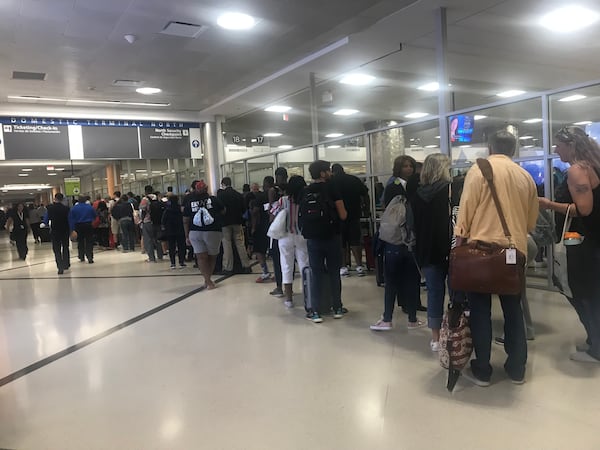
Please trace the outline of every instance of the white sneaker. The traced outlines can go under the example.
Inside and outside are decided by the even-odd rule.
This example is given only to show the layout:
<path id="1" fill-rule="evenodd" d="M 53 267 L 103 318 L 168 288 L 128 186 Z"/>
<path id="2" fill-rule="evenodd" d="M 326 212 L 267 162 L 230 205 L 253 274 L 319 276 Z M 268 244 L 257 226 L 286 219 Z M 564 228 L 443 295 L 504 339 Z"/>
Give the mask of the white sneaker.
<path id="1" fill-rule="evenodd" d="M 392 322 L 386 322 L 382 320 L 384 319 L 379 319 L 375 324 L 370 326 L 370 329 L 376 331 L 388 331 L 392 329 Z"/>
<path id="2" fill-rule="evenodd" d="M 284 303 L 285 307 L 288 308 L 293 308 L 293 301 L 287 301 L 287 299 Z"/>
<path id="3" fill-rule="evenodd" d="M 346 266 L 344 266 L 340 268 L 340 276 L 342 276 L 346 277 L 350 276 L 348 267 Z"/>
<path id="4" fill-rule="evenodd" d="M 363 266 L 356 266 L 356 270 L 355 268 L 358 277 L 362 277 L 366 275 L 365 270 Z"/>
<path id="5" fill-rule="evenodd" d="M 435 341 L 431 340 L 430 343 L 430 347 L 432 352 L 439 352 L 441 347 L 439 341 Z"/>

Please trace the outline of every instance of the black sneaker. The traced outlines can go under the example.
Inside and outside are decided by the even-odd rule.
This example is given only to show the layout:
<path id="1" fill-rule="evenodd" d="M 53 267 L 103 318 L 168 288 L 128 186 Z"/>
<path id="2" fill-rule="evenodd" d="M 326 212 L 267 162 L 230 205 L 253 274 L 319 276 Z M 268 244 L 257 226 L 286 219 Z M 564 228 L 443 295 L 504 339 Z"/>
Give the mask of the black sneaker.
<path id="1" fill-rule="evenodd" d="M 281 288 L 276 288 L 268 293 L 270 294 L 270 295 L 281 298 L 282 297 L 284 297 L 284 294 Z"/>
<path id="2" fill-rule="evenodd" d="M 343 308 L 337 308 L 339 309 L 335 309 L 333 313 L 333 318 L 335 319 L 339 319 L 343 318 L 344 315 Z"/>
<path id="3" fill-rule="evenodd" d="M 500 345 L 504 345 L 505 341 L 504 337 L 495 337 L 494 339 L 494 343 Z"/>
<path id="4" fill-rule="evenodd" d="M 461 372 L 461 375 L 466 379 L 476 385 L 482 387 L 489 387 L 491 384 L 489 380 L 485 380 L 477 377 L 472 371 L 469 367 Z"/>

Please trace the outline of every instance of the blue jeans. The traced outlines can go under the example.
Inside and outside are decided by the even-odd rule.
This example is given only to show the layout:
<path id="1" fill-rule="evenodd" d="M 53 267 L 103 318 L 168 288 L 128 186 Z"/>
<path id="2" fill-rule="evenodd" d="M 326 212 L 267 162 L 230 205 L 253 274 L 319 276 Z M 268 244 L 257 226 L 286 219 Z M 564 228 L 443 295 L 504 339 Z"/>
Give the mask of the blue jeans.
<path id="1" fill-rule="evenodd" d="M 134 244 L 135 240 L 134 235 L 134 224 L 133 220 L 129 217 L 124 217 L 118 220 L 119 224 L 121 236 L 121 243 L 124 250 L 134 250 Z"/>
<path id="2" fill-rule="evenodd" d="M 448 271 L 448 264 L 437 264 L 427 265 L 422 267 L 425 276 L 427 289 L 427 307 L 428 327 L 431 329 L 440 329 L 441 327 L 444 309 L 444 301 L 446 289 L 446 279 Z"/>
<path id="3" fill-rule="evenodd" d="M 504 347 L 507 354 L 507 359 L 504 365 L 505 370 L 512 379 L 520 379 L 524 377 L 527 358 L 527 348 L 525 328 L 519 293 L 519 295 L 499 295 L 504 317 Z M 476 358 L 471 361 L 471 368 L 475 376 L 483 380 L 489 380 L 492 373 L 492 367 L 490 363 L 492 334 L 491 315 L 491 294 L 467 293 L 470 307 L 470 326 Z"/>
<path id="4" fill-rule="evenodd" d="M 334 310 L 342 308 L 341 291 L 341 280 L 339 272 L 342 263 L 341 244 L 341 237 L 338 235 L 330 239 L 308 239 L 307 242 L 309 265 L 313 274 L 313 281 L 310 287 L 313 301 L 312 307 L 313 311 L 318 312 L 320 303 L 322 302 L 321 296 L 324 283 L 329 283 L 331 296 L 332 304 Z"/>
<path id="5" fill-rule="evenodd" d="M 396 297 L 398 296 L 408 312 L 408 316 L 409 322 L 416 322 L 417 318 L 416 313 L 420 298 L 420 276 L 413 253 L 409 251 L 406 246 L 401 246 L 385 243 L 384 258 L 384 274 L 385 278 L 384 309 L 383 320 L 390 323 L 392 320 Z"/>

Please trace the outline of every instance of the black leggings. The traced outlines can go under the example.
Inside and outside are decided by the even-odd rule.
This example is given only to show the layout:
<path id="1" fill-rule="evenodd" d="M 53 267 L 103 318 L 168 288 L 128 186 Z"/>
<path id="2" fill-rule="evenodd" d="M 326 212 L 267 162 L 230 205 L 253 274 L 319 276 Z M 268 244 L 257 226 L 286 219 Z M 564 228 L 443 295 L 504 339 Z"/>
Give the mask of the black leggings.
<path id="1" fill-rule="evenodd" d="M 179 263 L 181 265 L 185 264 L 186 247 L 186 242 L 185 235 L 177 235 L 175 236 L 168 236 L 169 254 L 171 265 L 175 265 L 175 253 L 177 252 Z"/>

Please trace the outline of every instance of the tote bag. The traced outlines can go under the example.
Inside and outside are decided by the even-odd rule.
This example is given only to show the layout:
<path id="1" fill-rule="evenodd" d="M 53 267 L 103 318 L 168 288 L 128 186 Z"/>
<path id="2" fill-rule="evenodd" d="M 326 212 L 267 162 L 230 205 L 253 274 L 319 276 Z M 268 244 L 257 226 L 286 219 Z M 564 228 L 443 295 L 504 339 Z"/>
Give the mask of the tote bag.
<path id="1" fill-rule="evenodd" d="M 288 235 L 287 228 L 287 224 L 288 210 L 284 208 L 285 209 L 280 209 L 275 218 L 271 224 L 267 232 L 267 236 L 273 239 L 278 240 Z"/>
<path id="2" fill-rule="evenodd" d="M 553 273 L 552 277 L 553 283 L 562 294 L 569 298 L 572 298 L 572 292 L 568 282 L 567 259 L 567 249 L 564 242 L 565 240 L 565 234 L 569 229 L 572 220 L 570 213 L 571 205 L 568 206 L 564 223 L 560 242 L 554 247 L 553 258 Z"/>

